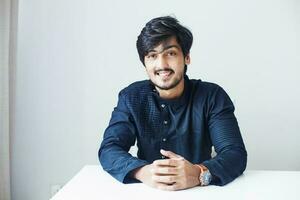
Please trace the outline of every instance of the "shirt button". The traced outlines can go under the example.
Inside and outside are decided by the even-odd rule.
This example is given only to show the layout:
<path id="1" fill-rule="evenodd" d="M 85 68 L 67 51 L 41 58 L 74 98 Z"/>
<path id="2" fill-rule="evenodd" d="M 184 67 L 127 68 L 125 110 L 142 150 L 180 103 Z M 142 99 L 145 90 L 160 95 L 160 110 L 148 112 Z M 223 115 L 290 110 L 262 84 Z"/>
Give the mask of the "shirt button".
<path id="1" fill-rule="evenodd" d="M 167 119 L 166 121 L 165 119 L 164 124 L 167 125 L 168 123 Z"/>
<path id="2" fill-rule="evenodd" d="M 161 107 L 164 108 L 165 108 L 165 104 L 161 104 Z"/>
<path id="3" fill-rule="evenodd" d="M 161 156 L 162 159 L 166 158 L 164 157 L 166 156 Z"/>
<path id="4" fill-rule="evenodd" d="M 165 138 L 163 138 L 162 141 L 165 142 L 168 140 Z"/>

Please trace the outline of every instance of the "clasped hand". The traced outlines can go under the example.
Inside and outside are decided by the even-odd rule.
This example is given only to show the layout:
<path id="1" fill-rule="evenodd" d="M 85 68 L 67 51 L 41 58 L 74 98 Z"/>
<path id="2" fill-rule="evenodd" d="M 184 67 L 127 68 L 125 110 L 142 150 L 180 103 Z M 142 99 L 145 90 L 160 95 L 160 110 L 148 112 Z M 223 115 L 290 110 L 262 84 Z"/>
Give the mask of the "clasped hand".
<path id="1" fill-rule="evenodd" d="M 183 158 L 183 157 L 174 153 L 170 151 L 161 150 L 161 154 L 168 158 L 166 159 L 156 160 L 151 164 L 139 168 L 133 172 L 133 177 L 150 186 L 156 188 L 164 190 L 180 190 L 190 188 L 199 185 L 199 178 L 200 170 L 199 168 Z"/>

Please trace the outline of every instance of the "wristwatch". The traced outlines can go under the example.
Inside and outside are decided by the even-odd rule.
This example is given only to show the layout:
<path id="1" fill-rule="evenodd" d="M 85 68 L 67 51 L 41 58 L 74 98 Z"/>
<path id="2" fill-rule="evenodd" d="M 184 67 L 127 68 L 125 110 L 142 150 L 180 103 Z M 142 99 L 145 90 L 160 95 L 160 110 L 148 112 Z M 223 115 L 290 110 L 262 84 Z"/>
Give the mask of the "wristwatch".
<path id="1" fill-rule="evenodd" d="M 200 186 L 205 186 L 209 185 L 212 179 L 212 176 L 208 169 L 203 165 L 197 165 L 200 169 L 199 182 L 200 180 Z"/>

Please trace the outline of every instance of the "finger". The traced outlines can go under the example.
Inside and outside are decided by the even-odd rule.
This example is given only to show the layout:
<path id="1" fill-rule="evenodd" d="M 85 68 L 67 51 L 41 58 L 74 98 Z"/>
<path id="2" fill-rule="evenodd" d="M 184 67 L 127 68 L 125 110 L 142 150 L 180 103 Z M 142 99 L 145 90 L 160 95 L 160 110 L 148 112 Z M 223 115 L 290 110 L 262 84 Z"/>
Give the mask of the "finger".
<path id="1" fill-rule="evenodd" d="M 159 189 L 169 191 L 174 191 L 182 189 L 178 183 L 175 183 L 170 185 L 166 184 L 161 184 L 156 187 Z"/>
<path id="2" fill-rule="evenodd" d="M 162 189 L 166 187 L 164 186 L 169 186 L 170 184 L 161 183 L 157 182 L 155 182 L 152 186 L 158 189 L 164 190 Z M 166 189 L 165 188 L 165 190 L 166 190 Z"/>
<path id="3" fill-rule="evenodd" d="M 180 165 L 180 161 L 179 160 L 171 159 L 159 159 L 161 160 L 156 160 L 153 162 L 154 166 L 158 167 L 161 166 L 168 166 L 173 167 L 171 166 L 175 167 Z"/>
<path id="4" fill-rule="evenodd" d="M 179 155 L 174 153 L 175 152 L 169 151 L 168 151 L 161 149 L 160 152 L 161 154 L 169 158 L 174 159 L 183 159 L 183 157 Z"/>
<path id="5" fill-rule="evenodd" d="M 152 178 L 152 180 L 158 183 L 171 184 L 177 183 L 176 182 L 178 179 L 178 177 L 173 175 L 162 176 L 160 175 L 153 175 Z"/>
<path id="6" fill-rule="evenodd" d="M 164 167 L 158 166 L 154 168 L 153 171 L 154 174 L 169 175 L 177 175 L 179 173 L 179 169 L 176 167 Z"/>

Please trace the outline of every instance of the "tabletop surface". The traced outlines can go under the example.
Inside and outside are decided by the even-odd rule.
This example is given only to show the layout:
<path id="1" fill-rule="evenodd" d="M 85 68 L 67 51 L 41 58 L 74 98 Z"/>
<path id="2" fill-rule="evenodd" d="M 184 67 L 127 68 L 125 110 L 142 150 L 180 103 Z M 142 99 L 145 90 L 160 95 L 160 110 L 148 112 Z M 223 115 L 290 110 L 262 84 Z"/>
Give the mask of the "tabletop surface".
<path id="1" fill-rule="evenodd" d="M 197 187 L 185 190 L 177 191 L 163 191 L 149 187 L 141 183 L 129 184 L 122 184 L 109 175 L 109 174 L 102 170 L 101 166 L 95 165 L 87 165 L 66 184 L 51 200 L 78 200 L 123 199 L 137 200 L 146 199 L 161 200 L 159 199 L 170 200 L 168 199 L 174 200 L 187 198 L 188 200 L 195 199 L 224 200 L 222 199 L 239 200 L 269 200 L 295 199 L 300 200 L 300 171 L 245 171 L 244 174 L 239 177 L 232 182 L 222 187 L 218 186 Z"/>

